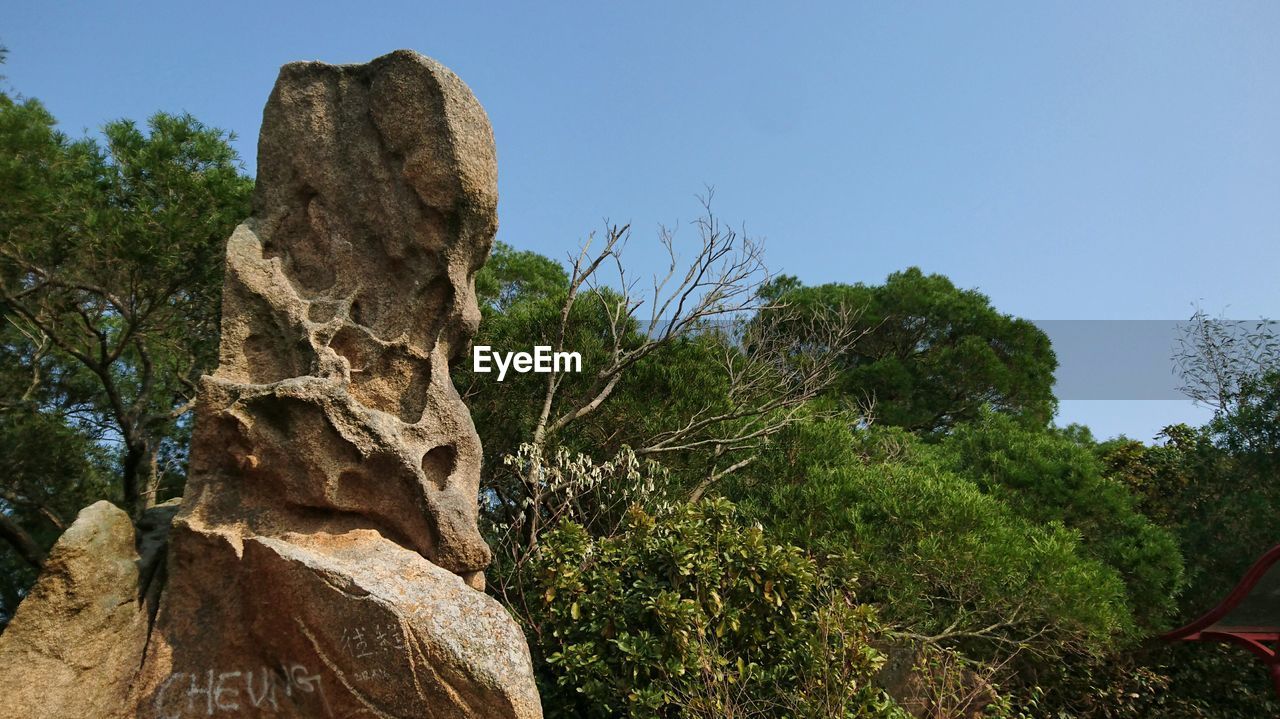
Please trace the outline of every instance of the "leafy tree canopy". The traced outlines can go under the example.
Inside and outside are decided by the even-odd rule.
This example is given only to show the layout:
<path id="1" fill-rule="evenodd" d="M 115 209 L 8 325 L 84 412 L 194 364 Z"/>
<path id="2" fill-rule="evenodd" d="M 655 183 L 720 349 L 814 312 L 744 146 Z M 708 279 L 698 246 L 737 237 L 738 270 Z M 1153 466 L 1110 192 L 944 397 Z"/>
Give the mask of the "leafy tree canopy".
<path id="1" fill-rule="evenodd" d="M 1162 629 L 1174 611 L 1174 598 L 1181 587 L 1183 566 L 1176 537 L 1140 513 L 1127 486 L 1105 476 L 1106 468 L 1093 452 L 1093 446 L 1077 432 L 1027 428 L 1006 416 L 984 411 L 977 421 L 961 425 L 937 449 L 944 464 L 972 479 L 980 488 L 1016 510 L 1019 515 L 1045 525 L 1060 524 L 1079 534 L 1085 554 L 1100 560 L 1119 572 L 1128 588 L 1129 602 L 1136 619 L 1151 631 Z"/>
<path id="2" fill-rule="evenodd" d="M 760 528 L 743 521 L 729 502 L 718 500 L 684 505 L 658 517 L 634 510 L 613 536 L 594 539 L 577 524 L 567 523 L 550 532 L 527 569 L 527 623 L 539 642 L 540 687 L 549 717 L 708 717 L 754 715 L 806 717 L 903 717 L 898 709 L 872 689 L 870 679 L 884 659 L 872 646 L 880 634 L 876 614 L 830 581 L 800 549 L 772 541 Z"/>
<path id="3" fill-rule="evenodd" d="M 746 511 L 782 537 L 823 557 L 854 556 L 866 598 L 881 604 L 886 617 L 921 639 L 950 646 L 961 646 L 986 659 L 1027 651 L 1040 656 L 1061 656 L 1063 652 L 1100 653 L 1135 635 L 1135 626 L 1120 571 L 1089 555 L 1078 533 L 1057 522 L 1042 522 L 1024 515 L 1016 505 L 983 490 L 976 482 L 940 461 L 934 448 L 896 427 L 853 432 L 847 422 L 831 420 L 803 424 L 786 434 L 767 461 L 732 489 Z"/>
<path id="4" fill-rule="evenodd" d="M 233 226 L 248 213 L 252 181 L 245 177 L 225 132 L 207 128 L 190 116 L 154 115 L 145 131 L 129 120 L 108 123 L 103 130 L 105 148 L 91 137 L 74 141 L 57 131 L 52 117 L 38 101 L 0 97 L 0 307 L 34 352 L 54 357 L 67 373 L 87 377 L 94 390 L 78 396 L 80 416 L 105 439 L 121 446 L 119 474 L 124 502 L 134 509 L 154 503 L 163 479 L 181 480 L 185 450 L 184 416 L 194 398 L 195 380 L 215 361 L 223 245 Z"/>
<path id="5" fill-rule="evenodd" d="M 500 314 L 519 301 L 532 301 L 562 296 L 567 291 L 569 279 L 563 267 L 552 259 L 531 251 L 514 249 L 505 243 L 497 241 L 487 262 L 477 274 L 475 282 L 477 298 L 483 308 L 494 314 Z"/>
<path id="6" fill-rule="evenodd" d="M 853 402 L 872 408 L 875 422 L 919 432 L 938 432 L 977 417 L 985 406 L 1033 425 L 1046 426 L 1057 406 L 1052 389 L 1057 362 L 1046 335 L 1028 321 L 997 312 L 983 293 L 957 288 L 948 278 L 913 268 L 891 274 L 883 285 L 838 284 L 804 287 L 793 277 L 779 278 L 763 290 L 766 298 L 800 311 L 801 315 L 828 312 L 839 306 L 857 314 L 862 337 L 845 353 L 842 376 L 832 389 Z M 798 335 L 797 344 L 803 348 L 806 338 Z"/>

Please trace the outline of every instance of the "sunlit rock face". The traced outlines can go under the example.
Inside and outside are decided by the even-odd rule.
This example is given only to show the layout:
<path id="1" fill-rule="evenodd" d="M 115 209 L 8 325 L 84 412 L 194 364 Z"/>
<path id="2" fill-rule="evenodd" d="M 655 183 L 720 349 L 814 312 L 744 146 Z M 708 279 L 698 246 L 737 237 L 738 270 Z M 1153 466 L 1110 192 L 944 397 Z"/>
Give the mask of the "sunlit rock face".
<path id="1" fill-rule="evenodd" d="M 496 167 L 492 131 L 482 108 L 457 76 L 425 56 L 401 50 L 363 65 L 290 64 L 283 68 L 263 115 L 254 215 L 229 238 L 226 256 L 219 368 L 202 380 L 190 455 L 190 473 L 181 509 L 169 529 L 165 583 L 159 598 L 139 585 L 136 609 L 146 620 L 145 649 L 128 651 L 132 681 L 121 706 L 101 707 L 97 717 L 184 717 L 188 716 L 526 718 L 542 716 L 525 640 L 504 608 L 480 591 L 490 554 L 477 528 L 480 446 L 471 418 L 450 381 L 449 362 L 464 353 L 480 318 L 472 284 L 496 231 Z M 23 717 L 58 716 L 31 710 Z"/>
<path id="2" fill-rule="evenodd" d="M 284 67 L 264 113 L 254 218 L 237 229 L 228 243 L 219 369 L 204 383 L 192 453 L 192 471 L 180 522 L 203 531 L 234 530 L 268 535 L 288 531 L 339 533 L 365 527 L 478 584 L 490 556 L 476 526 L 480 447 L 470 416 L 450 382 L 449 360 L 465 348 L 480 319 L 472 279 L 488 254 L 496 226 L 496 167 L 492 135 L 486 116 L 466 86 L 448 70 L 413 52 L 397 52 L 360 67 L 299 63 Z"/>
<path id="3" fill-rule="evenodd" d="M 496 163 L 491 129 L 482 108 L 456 75 L 423 56 L 402 50 L 358 67 L 299 62 L 283 68 L 263 116 L 254 217 L 237 229 L 228 242 L 219 369 L 202 383 L 185 503 L 172 528 L 169 582 L 149 649 L 139 709 L 163 718 L 208 708 L 297 716 L 528 717 L 540 715 L 526 645 L 512 619 L 480 590 L 490 554 L 477 528 L 480 446 L 472 422 L 449 378 L 450 359 L 464 353 L 480 317 L 473 290 L 474 275 L 487 257 L 496 227 Z"/>
<path id="4" fill-rule="evenodd" d="M 147 615 L 139 608 L 140 564 L 133 525 L 126 512 L 103 500 L 83 509 L 51 549 L 41 575 L 0 638 L 0 718 L 13 719 L 32 717 L 97 717 L 101 707 L 121 709 L 127 705 L 130 689 L 148 636 Z"/>

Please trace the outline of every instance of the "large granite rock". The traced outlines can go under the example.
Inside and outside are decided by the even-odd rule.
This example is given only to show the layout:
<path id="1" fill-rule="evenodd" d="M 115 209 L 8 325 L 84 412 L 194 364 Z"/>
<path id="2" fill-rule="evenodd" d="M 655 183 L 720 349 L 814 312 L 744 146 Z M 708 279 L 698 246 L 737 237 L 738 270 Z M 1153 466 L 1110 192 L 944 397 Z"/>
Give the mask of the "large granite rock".
<path id="1" fill-rule="evenodd" d="M 254 215 L 228 241 L 219 368 L 202 380 L 183 504 L 169 530 L 165 584 L 143 649 L 131 654 L 132 687 L 125 702 L 76 716 L 192 717 L 196 716 L 514 718 L 541 717 L 527 647 L 513 619 L 481 590 L 490 554 L 477 528 L 480 444 L 468 413 L 449 378 L 449 361 L 463 355 L 480 318 L 472 284 L 496 231 L 496 165 L 491 130 L 482 108 L 455 74 L 421 55 L 402 50 L 357 67 L 298 62 L 284 67 L 263 115 Z M 133 607 L 146 611 L 139 585 Z"/>
<path id="2" fill-rule="evenodd" d="M 456 75 L 415 52 L 397 52 L 360 67 L 302 63 L 284 66 L 263 116 L 254 217 L 236 230 L 228 242 L 219 369 L 202 383 L 185 505 L 178 521 L 186 530 L 224 537 L 239 552 L 240 535 L 372 528 L 479 587 L 490 554 L 476 527 L 480 445 L 469 415 L 449 379 L 449 360 L 466 347 L 480 320 L 472 278 L 487 256 L 496 226 L 496 166 L 491 130 L 482 109 Z"/>
<path id="3" fill-rule="evenodd" d="M 113 716 L 103 710 L 125 708 L 148 636 L 147 616 L 139 604 L 139 556 L 135 548 L 133 523 L 125 512 L 103 500 L 84 509 L 51 549 L 41 576 L 0 638 L 0 716 L 15 719 Z"/>

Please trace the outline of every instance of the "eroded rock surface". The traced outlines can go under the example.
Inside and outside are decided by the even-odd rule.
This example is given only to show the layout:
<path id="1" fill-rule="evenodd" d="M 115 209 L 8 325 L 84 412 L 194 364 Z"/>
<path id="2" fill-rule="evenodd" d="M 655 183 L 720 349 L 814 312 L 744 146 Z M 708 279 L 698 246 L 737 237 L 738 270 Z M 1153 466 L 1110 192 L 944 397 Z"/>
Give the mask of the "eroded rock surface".
<path id="1" fill-rule="evenodd" d="M 477 527 L 480 445 L 469 415 L 449 378 L 449 361 L 464 350 L 479 321 L 472 280 L 487 256 L 496 226 L 496 167 L 491 130 L 483 111 L 464 84 L 447 69 L 415 53 L 397 52 L 360 67 L 299 63 L 284 67 L 264 113 L 254 217 L 236 230 L 228 242 L 219 369 L 203 380 L 184 503 L 171 532 L 169 574 L 138 694 L 140 714 L 163 717 L 243 712 L 296 717 L 531 717 L 540 715 L 526 646 L 516 626 L 499 605 L 479 591 L 490 555 Z"/>
<path id="2" fill-rule="evenodd" d="M 480 448 L 470 417 L 449 379 L 449 360 L 465 347 L 479 320 L 472 278 L 487 256 L 496 226 L 496 168 L 491 131 L 481 106 L 453 73 L 420 55 L 400 51 L 359 67 L 298 63 L 284 67 L 264 113 L 254 218 L 237 229 L 228 242 L 219 369 L 203 382 L 186 504 L 178 521 L 188 528 L 223 533 L 238 550 L 238 535 L 371 528 L 478 585 L 490 554 L 476 527 Z"/>
<path id="3" fill-rule="evenodd" d="M 127 702 L 75 716 L 192 717 L 196 716 L 514 718 L 541 717 L 528 651 L 516 623 L 481 589 L 490 554 L 477 528 L 480 445 L 469 415 L 449 379 L 449 360 L 464 354 L 480 318 L 472 284 L 496 231 L 496 164 L 491 130 L 482 108 L 455 74 L 419 54 L 401 50 L 358 67 L 296 62 L 283 68 L 263 115 L 254 214 L 228 240 L 219 368 L 202 379 L 184 500 L 169 530 L 159 602 L 134 572 L 132 610 L 147 627 L 148 603 L 159 607 L 142 650 L 121 644 L 134 672 Z M 150 529 L 143 535 L 144 552 L 156 552 Z"/>

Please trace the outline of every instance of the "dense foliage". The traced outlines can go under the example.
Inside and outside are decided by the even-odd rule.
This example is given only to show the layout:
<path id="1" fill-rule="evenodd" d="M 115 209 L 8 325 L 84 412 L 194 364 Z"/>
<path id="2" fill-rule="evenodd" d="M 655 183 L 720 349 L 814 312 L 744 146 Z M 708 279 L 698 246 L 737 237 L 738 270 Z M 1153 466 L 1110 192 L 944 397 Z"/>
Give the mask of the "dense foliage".
<path id="1" fill-rule="evenodd" d="M 773 543 L 760 527 L 744 522 L 725 500 L 703 500 L 655 517 L 634 508 L 613 535 L 595 539 L 577 524 L 564 524 L 547 534 L 534 562 L 528 565 L 528 621 L 542 668 L 541 689 L 549 717 L 774 716 L 817 717 L 890 716 L 891 702 L 882 699 L 870 680 L 884 659 L 872 645 L 879 632 L 874 609 L 854 602 L 843 582 L 832 582 L 800 548 Z"/>
<path id="2" fill-rule="evenodd" d="M 913 633 L 952 645 L 965 646 L 988 657 L 1028 650 L 1051 658 L 1065 651 L 1100 652 L 1133 635 L 1136 629 L 1119 570 L 1088 555 L 1079 535 L 1060 522 L 1043 521 L 1019 512 L 1016 504 L 984 491 L 979 483 L 947 467 L 935 448 L 900 430 L 851 431 L 846 422 L 830 421 L 804 426 L 794 432 L 766 472 L 778 481 L 760 481 L 744 491 L 756 517 L 786 538 L 825 557 L 850 552 L 867 584 L 865 595 L 883 605 L 885 615 Z"/>
<path id="3" fill-rule="evenodd" d="M 189 116 L 154 115 L 147 134 L 130 121 L 109 122 L 103 129 L 105 148 L 92 138 L 73 141 L 55 130 L 52 116 L 35 100 L 18 101 L 0 95 L 0 256 L 0 298 L 7 321 L 21 333 L 24 346 L 17 353 L 50 360 L 94 388 L 76 395 L 78 419 L 102 439 L 118 442 L 122 500 L 134 511 L 154 503 L 166 479 L 180 485 L 185 434 L 182 420 L 194 397 L 194 382 L 215 358 L 223 247 L 232 227 L 247 214 L 251 182 L 245 178 L 224 133 L 207 128 Z"/>
<path id="4" fill-rule="evenodd" d="M 1038 426 L 1047 424 L 1057 407 L 1052 388 L 1057 361 L 1046 335 L 1029 321 L 999 313 L 979 291 L 959 289 L 944 276 L 924 273 L 915 267 L 890 275 L 882 285 L 838 284 L 804 287 L 795 278 L 783 277 L 764 290 L 768 296 L 805 314 L 820 313 L 841 305 L 858 313 L 858 327 L 866 334 L 844 353 L 841 376 L 833 391 L 857 401 L 873 403 L 876 421 L 920 432 L 937 432 L 976 418 L 985 407 L 1006 413 Z"/>
<path id="5" fill-rule="evenodd" d="M 1090 447 L 1065 433 L 1027 429 L 1004 417 L 987 412 L 975 422 L 960 427 L 940 445 L 953 467 L 971 477 L 985 493 L 1001 499 L 1021 516 L 1043 525 L 1058 524 L 1080 536 L 1081 552 L 1114 568 L 1123 580 L 1137 623 L 1147 631 L 1162 629 L 1173 610 L 1173 599 L 1181 586 L 1182 562 L 1175 538 L 1136 510 L 1134 498 L 1123 484 L 1104 475 L 1105 467 Z"/>

